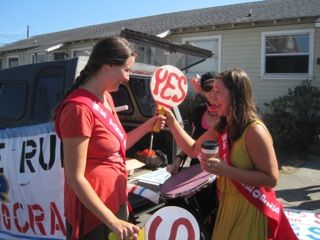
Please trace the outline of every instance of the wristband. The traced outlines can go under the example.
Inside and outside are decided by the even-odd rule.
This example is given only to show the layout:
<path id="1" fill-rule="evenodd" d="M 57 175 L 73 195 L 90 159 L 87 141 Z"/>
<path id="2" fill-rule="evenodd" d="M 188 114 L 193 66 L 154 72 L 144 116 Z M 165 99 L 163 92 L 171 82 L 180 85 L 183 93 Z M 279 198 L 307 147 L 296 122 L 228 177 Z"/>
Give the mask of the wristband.
<path id="1" fill-rule="evenodd" d="M 183 160 L 184 160 L 188 157 L 186 156 L 181 155 L 183 154 L 178 154 L 177 153 L 176 158 L 178 157 L 182 159 Z"/>

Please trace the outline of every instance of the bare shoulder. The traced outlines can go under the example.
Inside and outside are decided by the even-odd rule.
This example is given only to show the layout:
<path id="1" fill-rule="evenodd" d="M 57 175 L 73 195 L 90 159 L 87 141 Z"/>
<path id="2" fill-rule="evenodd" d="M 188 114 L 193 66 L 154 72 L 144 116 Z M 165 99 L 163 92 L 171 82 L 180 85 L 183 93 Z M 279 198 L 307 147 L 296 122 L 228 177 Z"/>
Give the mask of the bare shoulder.
<path id="1" fill-rule="evenodd" d="M 262 141 L 263 142 L 268 141 L 272 141 L 271 136 L 268 130 L 264 125 L 257 123 L 258 124 L 254 124 L 250 125 L 246 133 L 246 139 L 248 143 L 253 143 L 253 144 L 258 141 Z"/>

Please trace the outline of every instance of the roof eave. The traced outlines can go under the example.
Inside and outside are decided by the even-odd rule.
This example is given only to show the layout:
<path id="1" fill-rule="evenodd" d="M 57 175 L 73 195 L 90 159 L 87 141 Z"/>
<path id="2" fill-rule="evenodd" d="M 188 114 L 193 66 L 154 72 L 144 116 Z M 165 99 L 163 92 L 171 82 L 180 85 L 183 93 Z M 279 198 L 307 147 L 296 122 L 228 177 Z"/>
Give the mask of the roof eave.
<path id="1" fill-rule="evenodd" d="M 31 46 L 27 47 L 13 49 L 3 50 L 0 50 L 0 54 L 4 54 L 16 52 L 19 52 L 23 50 L 28 50 L 33 49 L 38 47 L 40 46 Z"/>
<path id="2" fill-rule="evenodd" d="M 154 47 L 160 48 L 168 51 L 173 53 L 178 52 L 200 57 L 203 58 L 209 58 L 213 56 L 213 54 L 211 51 L 193 46 L 184 44 L 182 45 L 172 42 L 166 39 L 161 38 L 157 36 L 147 34 L 129 29 L 122 29 L 120 35 L 120 36 L 124 37 L 129 41 L 133 43 L 141 44 L 145 46 Z"/>
<path id="3" fill-rule="evenodd" d="M 278 25 L 290 25 L 294 24 L 313 23 L 320 17 L 318 16 L 313 16 L 311 17 L 301 17 L 289 18 L 281 19 L 261 20 L 257 21 L 255 20 L 247 21 L 239 22 L 241 21 L 230 23 L 225 23 L 210 25 L 196 26 L 177 28 L 171 29 L 171 34 L 175 33 L 177 34 L 181 33 L 200 32 L 205 32 L 215 30 L 222 30 L 239 29 L 243 28 L 262 27 Z M 319 22 L 318 25 L 320 24 Z"/>

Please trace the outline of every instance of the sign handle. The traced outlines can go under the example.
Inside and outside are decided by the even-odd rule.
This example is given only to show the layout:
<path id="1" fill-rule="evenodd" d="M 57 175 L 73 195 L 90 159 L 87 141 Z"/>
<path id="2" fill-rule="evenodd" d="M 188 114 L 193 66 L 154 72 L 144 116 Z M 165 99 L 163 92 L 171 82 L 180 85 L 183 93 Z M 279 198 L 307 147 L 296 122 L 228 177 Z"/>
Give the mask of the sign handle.
<path id="1" fill-rule="evenodd" d="M 110 232 L 108 236 L 108 240 L 119 240 L 121 239 L 119 235 L 113 232 Z M 145 229 L 143 228 L 142 227 L 139 231 L 138 236 L 138 240 L 145 240 Z M 132 237 L 130 237 L 130 240 L 134 238 Z"/>
<path id="2" fill-rule="evenodd" d="M 157 108 L 157 115 L 161 115 L 163 116 L 165 115 L 165 111 L 163 106 L 162 105 L 158 105 Z M 160 123 L 158 121 L 154 124 L 153 128 L 153 132 L 160 132 L 161 128 L 160 130 Z"/>

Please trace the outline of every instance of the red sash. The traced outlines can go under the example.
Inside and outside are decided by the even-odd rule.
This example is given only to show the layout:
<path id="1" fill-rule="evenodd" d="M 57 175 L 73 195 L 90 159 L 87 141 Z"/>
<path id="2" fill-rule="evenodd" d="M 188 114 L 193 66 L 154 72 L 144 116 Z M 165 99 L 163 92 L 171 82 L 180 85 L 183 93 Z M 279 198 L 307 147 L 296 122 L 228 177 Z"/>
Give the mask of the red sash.
<path id="1" fill-rule="evenodd" d="M 112 132 L 116 136 L 120 143 L 120 152 L 124 162 L 126 158 L 126 146 L 127 136 L 125 131 L 122 126 L 119 122 L 117 118 L 107 109 L 105 107 L 102 103 L 99 98 L 98 98 L 90 92 L 83 89 L 77 89 L 70 94 L 60 107 L 58 113 L 57 120 L 55 123 L 55 128 L 58 135 L 60 138 L 59 123 L 59 116 L 63 108 L 67 103 L 74 102 L 84 104 L 93 112 L 94 116 L 100 120 L 108 130 Z M 114 109 L 113 103 L 108 103 L 112 105 L 111 108 Z"/>
<path id="2" fill-rule="evenodd" d="M 275 193 L 273 189 L 269 189 L 262 187 L 254 187 L 250 186 L 231 180 L 231 181 L 236 188 L 246 199 L 263 213 L 267 217 L 268 221 L 268 240 L 297 240 L 297 237 L 293 231 L 287 218 L 284 213 L 282 204 L 277 201 Z M 231 166 L 232 164 L 230 157 L 228 142 L 228 136 L 226 131 L 219 135 L 218 139 L 219 147 L 219 154 L 222 159 Z"/>

